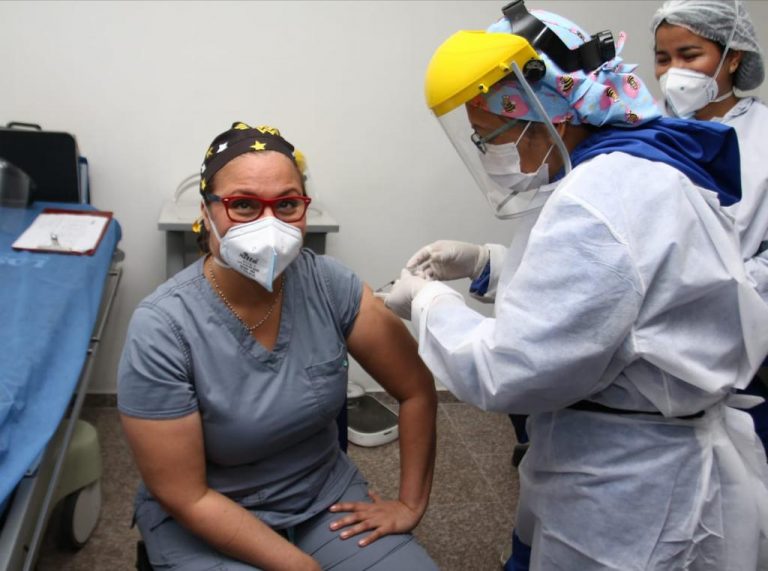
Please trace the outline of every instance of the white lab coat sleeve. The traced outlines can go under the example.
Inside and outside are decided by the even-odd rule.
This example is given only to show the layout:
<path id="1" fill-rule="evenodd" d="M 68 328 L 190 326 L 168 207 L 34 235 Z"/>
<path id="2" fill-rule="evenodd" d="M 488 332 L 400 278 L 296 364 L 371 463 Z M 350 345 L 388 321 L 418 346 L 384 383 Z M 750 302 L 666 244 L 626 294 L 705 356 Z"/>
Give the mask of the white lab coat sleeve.
<path id="1" fill-rule="evenodd" d="M 643 297 L 642 284 L 629 247 L 601 213 L 577 197 L 564 192 L 551 199 L 533 230 L 520 266 L 507 283 L 501 283 L 496 298 L 496 317 L 487 318 L 472 310 L 456 297 L 444 295 L 436 296 L 424 290 L 414 299 L 414 320 L 419 336 L 420 354 L 437 379 L 461 400 L 487 410 L 526 414 L 560 409 L 599 391 L 614 379 L 626 363 L 614 358 L 622 344 L 629 342 Z"/>

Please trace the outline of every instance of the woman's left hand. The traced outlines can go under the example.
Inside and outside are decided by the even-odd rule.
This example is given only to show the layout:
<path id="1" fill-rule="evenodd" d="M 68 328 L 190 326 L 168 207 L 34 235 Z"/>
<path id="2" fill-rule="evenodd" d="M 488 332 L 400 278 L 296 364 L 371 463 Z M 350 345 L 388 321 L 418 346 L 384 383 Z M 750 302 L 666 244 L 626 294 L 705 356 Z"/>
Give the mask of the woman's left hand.
<path id="1" fill-rule="evenodd" d="M 410 508 L 400 500 L 383 500 L 377 492 L 370 491 L 369 496 L 373 502 L 342 502 L 333 505 L 329 508 L 331 512 L 350 512 L 348 515 L 331 523 L 330 530 L 336 530 L 347 527 L 340 535 L 343 540 L 367 531 L 373 531 L 357 543 L 363 548 L 385 535 L 408 532 L 415 528 L 423 514 Z"/>

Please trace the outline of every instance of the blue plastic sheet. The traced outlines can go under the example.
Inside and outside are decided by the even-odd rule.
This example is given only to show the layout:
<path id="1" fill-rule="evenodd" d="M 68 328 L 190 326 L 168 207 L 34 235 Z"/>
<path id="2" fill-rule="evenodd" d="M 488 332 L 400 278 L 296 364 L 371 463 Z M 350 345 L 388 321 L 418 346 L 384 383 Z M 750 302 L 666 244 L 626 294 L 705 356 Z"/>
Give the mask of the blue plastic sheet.
<path id="1" fill-rule="evenodd" d="M 105 281 L 121 232 L 119 224 L 112 220 L 94 255 L 90 256 L 20 251 L 14 251 L 11 245 L 43 208 L 94 209 L 86 204 L 36 203 L 27 209 L 0 207 L 0 507 L 4 505 L 27 470 L 33 467 L 64 416 L 85 363 L 92 332 L 97 319 Z"/>

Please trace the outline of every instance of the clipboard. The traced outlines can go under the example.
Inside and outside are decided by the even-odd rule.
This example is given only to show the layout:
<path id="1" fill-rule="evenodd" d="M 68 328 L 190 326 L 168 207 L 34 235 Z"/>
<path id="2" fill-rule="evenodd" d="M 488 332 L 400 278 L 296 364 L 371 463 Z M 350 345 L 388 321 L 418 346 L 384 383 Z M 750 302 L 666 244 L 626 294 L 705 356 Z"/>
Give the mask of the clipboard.
<path id="1" fill-rule="evenodd" d="M 16 240 L 12 245 L 13 250 L 81 255 L 93 255 L 102 239 L 114 213 L 108 211 L 44 208 L 29 226 Z"/>

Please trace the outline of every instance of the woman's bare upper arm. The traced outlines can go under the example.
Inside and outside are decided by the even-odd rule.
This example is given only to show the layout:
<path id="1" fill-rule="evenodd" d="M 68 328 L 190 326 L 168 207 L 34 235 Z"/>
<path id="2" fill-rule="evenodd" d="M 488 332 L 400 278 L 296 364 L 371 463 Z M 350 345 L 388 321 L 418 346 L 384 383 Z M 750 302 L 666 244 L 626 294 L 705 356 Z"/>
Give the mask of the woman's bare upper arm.
<path id="1" fill-rule="evenodd" d="M 401 400 L 423 390 L 434 391 L 434 382 L 432 376 L 418 355 L 418 345 L 402 321 L 384 305 L 383 301 L 375 297 L 369 286 L 364 285 L 360 309 L 351 332 L 346 340 L 350 353 L 371 376 L 389 393 Z"/>
<path id="2" fill-rule="evenodd" d="M 196 412 L 189 415 L 172 419 L 144 419 L 121 414 L 121 422 L 128 442 L 132 450 L 143 481 L 154 497 L 170 510 L 178 510 L 200 499 L 208 489 L 206 478 L 204 445 L 200 414 Z"/>

